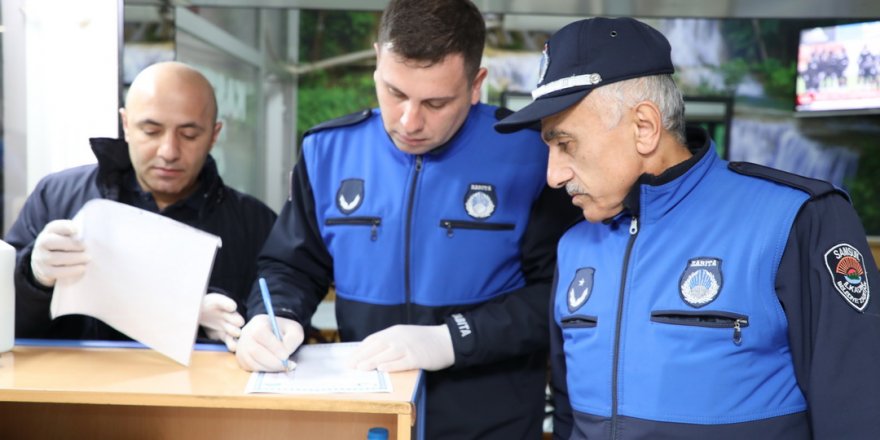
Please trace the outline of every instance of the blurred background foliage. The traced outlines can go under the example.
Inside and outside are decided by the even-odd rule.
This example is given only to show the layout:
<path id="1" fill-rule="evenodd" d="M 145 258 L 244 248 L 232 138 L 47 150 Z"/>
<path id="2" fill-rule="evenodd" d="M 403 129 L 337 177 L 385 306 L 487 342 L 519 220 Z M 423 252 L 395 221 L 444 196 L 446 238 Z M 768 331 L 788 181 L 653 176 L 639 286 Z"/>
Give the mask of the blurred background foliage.
<path id="1" fill-rule="evenodd" d="M 365 61 L 300 75 L 298 81 L 297 139 L 301 139 L 306 130 L 321 122 L 361 110 L 377 106 L 372 75 L 375 67 L 375 60 L 371 58 Z M 299 50 L 301 63 L 314 62 L 371 48 L 376 37 L 380 14 L 373 12 L 358 12 L 317 10 L 303 10 L 300 15 L 301 37 Z"/>
<path id="2" fill-rule="evenodd" d="M 727 52 L 724 63 L 715 67 L 723 79 L 723 89 L 702 85 L 697 87 L 698 94 L 704 96 L 734 96 L 736 100 L 784 112 L 792 112 L 795 93 L 797 46 L 800 31 L 807 28 L 848 23 L 855 20 L 749 19 L 725 19 L 720 25 Z M 361 61 L 299 76 L 297 136 L 300 140 L 303 132 L 318 123 L 377 105 L 372 76 L 376 61 L 371 57 Z M 880 168 L 880 150 L 874 134 L 858 131 L 865 127 L 880 127 L 877 116 L 850 117 L 861 128 L 852 134 L 845 129 L 848 123 L 846 117 L 801 118 L 796 122 L 825 145 L 845 145 L 859 151 L 860 159 L 856 175 L 844 183 L 869 235 L 880 235 L 880 180 L 875 176 Z M 300 63 L 311 63 L 372 48 L 381 14 L 374 12 L 329 11 L 303 10 L 301 14 Z M 537 50 L 535 41 L 546 39 L 546 35 L 530 35 L 501 30 L 497 27 L 488 32 L 489 49 Z M 736 97 L 737 88 L 748 76 L 763 87 L 763 97 Z"/>
<path id="3" fill-rule="evenodd" d="M 876 143 L 865 148 L 865 153 L 861 155 L 857 172 L 855 177 L 847 183 L 847 189 L 866 231 L 870 235 L 880 235 L 880 179 L 878 179 L 878 171 L 880 171 L 880 147 Z"/>

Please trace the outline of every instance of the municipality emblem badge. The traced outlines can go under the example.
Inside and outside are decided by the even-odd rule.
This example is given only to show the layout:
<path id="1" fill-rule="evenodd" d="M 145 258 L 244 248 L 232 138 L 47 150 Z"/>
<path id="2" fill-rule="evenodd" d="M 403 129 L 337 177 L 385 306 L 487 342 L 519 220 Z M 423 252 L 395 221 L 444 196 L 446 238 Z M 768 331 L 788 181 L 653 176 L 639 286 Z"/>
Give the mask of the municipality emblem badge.
<path id="1" fill-rule="evenodd" d="M 573 279 L 571 282 L 567 292 L 567 303 L 569 312 L 573 313 L 586 303 L 592 291 L 595 269 L 591 267 L 585 267 L 577 270 Z"/>
<path id="2" fill-rule="evenodd" d="M 497 205 L 497 199 L 493 184 L 485 184 L 471 183 L 466 194 L 464 203 L 467 214 L 471 217 L 478 220 L 485 220 L 493 214 Z"/>
<path id="3" fill-rule="evenodd" d="M 831 275 L 835 288 L 852 307 L 861 313 L 866 307 L 870 297 L 868 278 L 864 270 L 865 265 L 862 254 L 855 247 L 845 243 L 840 243 L 828 250 L 825 255 L 825 263 Z"/>
<path id="4" fill-rule="evenodd" d="M 680 293 L 683 300 L 692 307 L 699 308 L 709 304 L 717 298 L 722 286 L 721 260 L 717 258 L 704 257 L 689 259 L 687 266 L 680 277 Z"/>
<path id="5" fill-rule="evenodd" d="M 545 77 L 549 64 L 550 60 L 549 55 L 549 47 L 548 43 L 545 43 L 542 54 L 542 57 L 539 66 L 538 80 L 538 84 L 542 83 Z"/>
<path id="6" fill-rule="evenodd" d="M 336 204 L 339 210 L 345 215 L 349 215 L 360 207 L 363 201 L 364 195 L 364 183 L 363 179 L 344 179 L 341 183 L 336 196 Z"/>

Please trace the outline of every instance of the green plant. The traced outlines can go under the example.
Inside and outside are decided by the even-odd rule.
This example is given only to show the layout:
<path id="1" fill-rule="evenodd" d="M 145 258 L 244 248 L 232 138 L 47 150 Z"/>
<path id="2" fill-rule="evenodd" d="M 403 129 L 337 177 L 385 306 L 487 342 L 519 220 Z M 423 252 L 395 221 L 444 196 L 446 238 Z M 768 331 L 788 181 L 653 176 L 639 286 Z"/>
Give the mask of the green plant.
<path id="1" fill-rule="evenodd" d="M 877 179 L 877 170 L 880 170 L 880 152 L 875 148 L 871 150 L 863 151 L 860 157 L 856 175 L 846 182 L 846 188 L 850 195 L 853 204 L 859 216 L 868 235 L 880 235 L 880 179 Z"/>
<path id="2" fill-rule="evenodd" d="M 745 77 L 751 70 L 751 66 L 747 60 L 743 58 L 734 58 L 718 66 L 719 72 L 722 76 L 726 93 L 732 94 Z"/>
<path id="3" fill-rule="evenodd" d="M 348 71 L 334 78 L 328 75 L 320 75 L 302 83 L 299 89 L 297 121 L 298 132 L 297 139 L 301 139 L 304 132 L 308 129 L 324 121 L 377 105 L 371 71 Z"/>
<path id="4" fill-rule="evenodd" d="M 375 92 L 372 78 L 373 66 L 368 62 L 355 63 L 307 73 L 297 78 L 298 84 L 297 139 L 301 139 L 306 130 L 322 122 L 364 109 L 376 106 Z M 301 15 L 300 62 L 316 62 L 329 58 L 369 49 L 376 37 L 379 14 L 374 12 L 329 11 L 325 10 L 304 10 Z"/>
<path id="5" fill-rule="evenodd" d="M 301 61 L 313 62 L 332 57 L 370 48 L 373 41 L 375 41 L 380 14 L 375 12 L 363 12 L 316 10 L 303 10 L 300 19 L 300 54 Z"/>

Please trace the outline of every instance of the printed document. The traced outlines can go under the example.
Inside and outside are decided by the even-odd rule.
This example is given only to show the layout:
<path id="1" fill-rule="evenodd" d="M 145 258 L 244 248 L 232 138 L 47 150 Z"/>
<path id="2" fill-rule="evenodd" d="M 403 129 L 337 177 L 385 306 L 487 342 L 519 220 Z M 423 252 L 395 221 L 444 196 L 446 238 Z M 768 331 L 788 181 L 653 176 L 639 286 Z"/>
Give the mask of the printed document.
<path id="1" fill-rule="evenodd" d="M 357 370 L 347 366 L 347 361 L 359 343 L 304 344 L 290 358 L 297 364 L 292 371 L 275 373 L 253 372 L 246 387 L 246 393 L 311 394 L 392 392 L 390 377 L 387 372 Z"/>
<path id="2" fill-rule="evenodd" d="M 90 260 L 83 276 L 77 279 L 60 281 L 56 284 L 50 308 L 52 318 L 70 314 L 81 314 L 96 317 L 124 334 L 184 365 L 188 365 L 197 333 L 200 303 L 206 291 L 216 252 L 221 243 L 220 238 L 163 216 L 110 200 L 96 199 L 86 203 L 74 217 Z"/>

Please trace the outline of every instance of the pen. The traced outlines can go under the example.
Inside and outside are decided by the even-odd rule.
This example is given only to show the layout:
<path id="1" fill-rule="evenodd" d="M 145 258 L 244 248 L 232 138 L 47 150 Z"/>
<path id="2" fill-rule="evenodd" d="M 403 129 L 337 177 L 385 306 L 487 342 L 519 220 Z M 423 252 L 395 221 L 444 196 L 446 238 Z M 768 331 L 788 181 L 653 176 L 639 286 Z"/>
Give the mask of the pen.
<path id="1" fill-rule="evenodd" d="M 283 342 L 276 320 L 267 284 L 264 277 L 260 277 L 258 281 L 262 296 L 263 302 L 271 323 L 273 331 L 278 340 Z M 282 360 L 285 370 L 289 371 L 288 362 L 287 358 Z"/>

